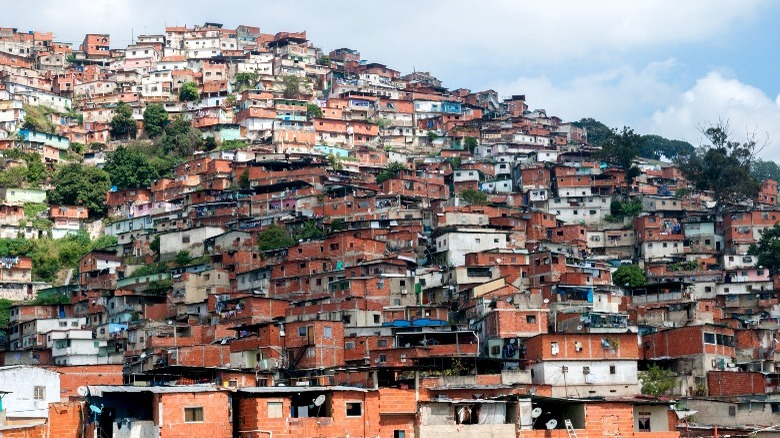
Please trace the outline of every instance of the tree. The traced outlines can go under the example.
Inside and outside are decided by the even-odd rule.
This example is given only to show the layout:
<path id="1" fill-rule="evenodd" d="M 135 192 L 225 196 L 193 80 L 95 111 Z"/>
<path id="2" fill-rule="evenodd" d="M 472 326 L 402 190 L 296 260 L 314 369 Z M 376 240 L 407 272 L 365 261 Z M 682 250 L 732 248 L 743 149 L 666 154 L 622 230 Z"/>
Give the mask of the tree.
<path id="1" fill-rule="evenodd" d="M 321 118 L 323 115 L 322 109 L 316 104 L 312 103 L 308 103 L 310 104 L 307 104 L 307 118 L 310 119 L 317 118 Z"/>
<path id="2" fill-rule="evenodd" d="M 176 253 L 175 257 L 174 262 L 176 266 L 181 267 L 189 265 L 193 259 L 190 255 L 189 251 L 183 250 Z"/>
<path id="3" fill-rule="evenodd" d="M 672 140 L 656 135 L 643 135 L 640 146 L 637 154 L 642 157 L 659 160 L 664 157 L 673 160 L 681 156 L 686 156 L 691 154 L 695 149 L 690 143 L 678 140 Z"/>
<path id="4" fill-rule="evenodd" d="M 0 327 L 5 328 L 8 326 L 9 320 L 10 311 L 10 307 L 17 304 L 16 302 L 6 299 L 0 299 Z"/>
<path id="5" fill-rule="evenodd" d="M 461 192 L 460 197 L 463 201 L 471 205 L 485 205 L 488 203 L 488 199 L 487 194 L 479 190 L 470 189 L 466 189 Z"/>
<path id="6" fill-rule="evenodd" d="M 395 177 L 402 172 L 408 170 L 406 166 L 402 163 L 398 162 L 392 162 L 388 164 L 386 169 L 377 175 L 376 180 L 377 183 L 380 184 L 387 180 Z"/>
<path id="7" fill-rule="evenodd" d="M 92 250 L 101 250 L 115 246 L 118 242 L 118 238 L 115 236 L 104 234 L 106 235 L 102 235 L 92 242 Z"/>
<path id="8" fill-rule="evenodd" d="M 245 72 L 236 74 L 235 79 L 235 84 L 238 91 L 242 91 L 246 89 L 250 89 L 254 88 L 257 84 L 258 80 L 258 74 L 254 72 Z"/>
<path id="9" fill-rule="evenodd" d="M 26 180 L 27 174 L 27 166 L 20 165 L 7 168 L 7 169 L 0 171 L 0 188 L 21 188 Z"/>
<path id="10" fill-rule="evenodd" d="M 760 182 L 761 182 L 767 179 L 772 179 L 776 181 L 780 181 L 780 166 L 775 161 L 758 159 L 752 163 L 751 170 L 751 176 Z"/>
<path id="11" fill-rule="evenodd" d="M 190 121 L 180 116 L 178 116 L 170 123 L 165 127 L 164 134 L 160 143 L 163 147 L 164 154 L 175 154 L 180 157 L 188 157 L 193 154 L 196 150 L 202 146 L 203 142 L 202 134 L 197 129 L 193 128 Z"/>
<path id="12" fill-rule="evenodd" d="M 300 232 L 296 237 L 297 240 L 302 240 L 304 241 L 321 239 L 325 237 L 325 233 L 319 226 L 315 221 L 308 220 L 304 224 Z"/>
<path id="13" fill-rule="evenodd" d="M 162 104 L 156 103 L 150 103 L 143 112 L 144 128 L 149 137 L 155 137 L 161 134 L 168 121 L 168 113 Z"/>
<path id="14" fill-rule="evenodd" d="M 464 140 L 464 146 L 466 150 L 473 154 L 478 146 L 478 142 L 476 138 L 475 137 L 467 136 Z"/>
<path id="15" fill-rule="evenodd" d="M 92 166 L 85 166 L 79 163 L 70 163 L 59 168 L 53 178 L 54 189 L 48 192 L 49 203 L 55 205 L 75 205 L 87 207 L 90 217 L 102 217 L 105 212 L 105 204 L 106 194 L 111 187 L 109 174 L 105 170 Z"/>
<path id="16" fill-rule="evenodd" d="M 317 64 L 319 65 L 326 66 L 330 66 L 331 62 L 331 61 L 329 57 L 330 56 L 324 55 L 319 58 L 318 57 Z"/>
<path id="17" fill-rule="evenodd" d="M 757 195 L 760 185 L 751 175 L 751 170 L 755 155 L 760 149 L 754 134 L 750 134 L 744 142 L 730 140 L 729 125 L 722 121 L 701 131 L 708 139 L 711 144 L 701 146 L 690 155 L 678 158 L 676 163 L 684 175 L 695 188 L 702 191 L 707 190 L 712 192 L 719 210 L 728 205 L 744 203 L 751 200 Z"/>
<path id="18" fill-rule="evenodd" d="M 276 225 L 271 225 L 270 227 L 258 234 L 257 238 L 260 251 L 271 251 L 289 247 L 295 244 L 294 239 L 287 235 L 285 229 Z"/>
<path id="19" fill-rule="evenodd" d="M 758 243 L 750 245 L 748 253 L 758 257 L 758 265 L 767 268 L 771 274 L 780 273 L 780 224 L 776 224 L 771 228 L 765 229 Z"/>
<path id="20" fill-rule="evenodd" d="M 179 100 L 183 102 L 196 101 L 200 99 L 197 83 L 190 81 L 183 83 L 179 91 Z"/>
<path id="21" fill-rule="evenodd" d="M 636 287 L 644 285 L 646 281 L 644 272 L 638 265 L 621 265 L 612 275 L 612 281 L 616 286 L 627 287 Z"/>
<path id="22" fill-rule="evenodd" d="M 291 75 L 286 75 L 282 77 L 282 92 L 284 97 L 288 99 L 299 99 L 301 95 L 301 90 L 302 80 L 300 77 Z"/>
<path id="23" fill-rule="evenodd" d="M 622 169 L 627 170 L 631 167 L 633 159 L 637 156 L 641 140 L 641 136 L 635 133 L 631 128 L 624 126 L 621 131 L 613 130 L 610 135 L 606 138 L 602 144 L 602 149 L 598 155 L 601 159 Z"/>
<path id="24" fill-rule="evenodd" d="M 25 155 L 25 160 L 27 163 L 26 181 L 30 184 L 34 186 L 45 180 L 47 175 L 47 170 L 39 153 L 33 152 Z"/>
<path id="25" fill-rule="evenodd" d="M 110 123 L 110 128 L 111 136 L 115 139 L 124 139 L 135 138 L 137 131 L 137 124 L 133 117 L 132 108 L 127 104 L 122 101 L 119 101 L 116 106 L 114 115 Z"/>
<path id="26" fill-rule="evenodd" d="M 250 176 L 249 173 L 249 169 L 245 169 L 241 174 L 239 177 L 239 181 L 238 184 L 241 189 L 249 189 L 251 186 Z"/>
<path id="27" fill-rule="evenodd" d="M 592 118 L 584 118 L 580 120 L 572 123 L 575 126 L 586 129 L 588 142 L 591 146 L 599 146 L 606 142 L 606 141 L 612 134 L 612 130 L 603 123 Z"/>
<path id="28" fill-rule="evenodd" d="M 670 370 L 662 368 L 656 365 L 652 365 L 645 371 L 639 372 L 639 379 L 642 384 L 641 390 L 642 394 L 658 397 L 668 394 L 675 386 L 677 382 L 677 374 Z"/>
<path id="29" fill-rule="evenodd" d="M 119 146 L 115 151 L 109 154 L 103 169 L 110 175 L 112 185 L 116 186 L 120 189 L 133 189 L 149 187 L 154 181 L 160 177 L 158 170 L 152 164 L 149 159 L 136 148 Z"/>
<path id="30" fill-rule="evenodd" d="M 426 133 L 426 137 L 429 144 L 432 144 L 434 140 L 435 140 L 439 137 L 437 133 L 434 131 L 429 131 Z"/>

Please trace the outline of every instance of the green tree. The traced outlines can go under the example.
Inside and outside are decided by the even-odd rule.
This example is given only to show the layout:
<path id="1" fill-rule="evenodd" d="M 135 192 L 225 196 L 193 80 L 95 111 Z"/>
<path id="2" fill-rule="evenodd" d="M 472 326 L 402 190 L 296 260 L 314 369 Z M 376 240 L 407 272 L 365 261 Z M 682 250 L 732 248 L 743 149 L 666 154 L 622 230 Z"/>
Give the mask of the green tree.
<path id="1" fill-rule="evenodd" d="M 752 163 L 750 174 L 754 178 L 760 182 L 762 182 L 767 179 L 772 179 L 776 181 L 780 181 L 780 166 L 775 161 L 758 159 Z"/>
<path id="2" fill-rule="evenodd" d="M 328 55 L 322 55 L 322 56 L 318 58 L 317 63 L 319 65 L 325 66 L 329 66 L 331 65 L 331 61 Z"/>
<path id="3" fill-rule="evenodd" d="M 282 93 L 284 98 L 291 99 L 299 99 L 302 93 L 301 89 L 302 85 L 302 78 L 296 76 L 290 75 L 286 75 L 282 77 Z"/>
<path id="4" fill-rule="evenodd" d="M 198 87 L 196 82 L 189 81 L 182 84 L 179 91 L 179 100 L 183 102 L 198 101 L 200 98 Z"/>
<path id="5" fill-rule="evenodd" d="M 426 134 L 427 143 L 432 144 L 434 140 L 435 140 L 439 137 L 437 133 L 434 131 L 428 131 Z"/>
<path id="6" fill-rule="evenodd" d="M 311 220 L 305 222 L 300 232 L 296 237 L 297 240 L 302 240 L 304 241 L 321 239 L 325 237 L 325 233 L 315 221 L 309 221 Z"/>
<path id="7" fill-rule="evenodd" d="M 150 103 L 145 109 L 143 114 L 144 128 L 149 137 L 156 137 L 162 133 L 164 128 L 168 122 L 168 112 L 161 103 Z"/>
<path id="8" fill-rule="evenodd" d="M 638 152 L 638 156 L 657 160 L 663 157 L 673 160 L 681 156 L 686 156 L 691 154 L 695 149 L 690 143 L 678 140 L 672 140 L 656 135 L 644 135 L 642 137 Z"/>
<path id="9" fill-rule="evenodd" d="M 0 172 L 0 188 L 19 188 L 23 187 L 27 176 L 27 166 L 13 166 L 1 171 Z"/>
<path id="10" fill-rule="evenodd" d="M 760 240 L 756 243 L 750 246 L 748 253 L 758 257 L 758 265 L 767 268 L 771 274 L 780 273 L 780 224 L 776 224 L 771 228 L 766 228 L 761 236 Z"/>
<path id="11" fill-rule="evenodd" d="M 644 285 L 646 281 L 644 272 L 638 265 L 621 265 L 612 275 L 612 281 L 616 286 L 625 287 L 636 287 Z"/>
<path id="12" fill-rule="evenodd" d="M 400 173 L 408 170 L 406 166 L 402 163 L 398 162 L 392 162 L 388 164 L 386 169 L 378 174 L 376 178 L 376 183 L 381 184 L 387 180 L 395 177 L 399 175 Z"/>
<path id="13" fill-rule="evenodd" d="M 25 178 L 28 183 L 34 186 L 38 185 L 47 178 L 47 170 L 40 154 L 36 152 L 33 152 L 25 155 L 25 160 L 27 163 L 27 172 Z"/>
<path id="14" fill-rule="evenodd" d="M 588 142 L 591 146 L 599 146 L 605 143 L 614 132 L 604 124 L 592 118 L 584 118 L 576 122 L 571 123 L 578 127 L 586 129 Z"/>
<path id="15" fill-rule="evenodd" d="M 253 89 L 257 85 L 258 79 L 258 74 L 253 72 L 245 72 L 236 74 L 235 79 L 235 84 L 238 92 L 242 91 L 246 89 Z"/>
<path id="16" fill-rule="evenodd" d="M 467 136 L 464 140 L 464 148 L 473 154 L 478 146 L 478 142 L 476 138 L 475 137 Z"/>
<path id="17" fill-rule="evenodd" d="M 201 133 L 197 129 L 193 128 L 190 121 L 178 115 L 170 124 L 165 127 L 164 134 L 160 142 L 163 147 L 164 154 L 174 154 L 179 157 L 189 157 L 203 145 L 203 139 Z"/>
<path id="18" fill-rule="evenodd" d="M 212 151 L 218 147 L 218 145 L 214 136 L 208 136 L 204 139 L 203 144 L 203 148 L 208 151 Z"/>
<path id="19" fill-rule="evenodd" d="M 15 302 L 7 299 L 0 299 L 0 328 L 7 328 L 9 321 L 10 307 L 16 304 Z"/>
<path id="20" fill-rule="evenodd" d="M 112 247 L 118 244 L 118 240 L 116 236 L 108 235 L 102 235 L 96 239 L 92 243 L 92 250 L 101 250 Z"/>
<path id="21" fill-rule="evenodd" d="M 488 199 L 487 194 L 479 190 L 469 189 L 465 189 L 460 194 L 460 199 L 467 203 L 471 205 L 485 205 L 488 203 Z"/>
<path id="22" fill-rule="evenodd" d="M 106 194 L 111 187 L 109 174 L 105 170 L 90 166 L 85 166 L 79 163 L 70 163 L 59 168 L 53 178 L 54 189 L 48 192 L 49 203 L 55 205 L 75 205 L 87 207 L 90 217 L 102 217 L 105 213 L 105 204 Z"/>
<path id="23" fill-rule="evenodd" d="M 153 182 L 160 177 L 158 170 L 153 166 L 148 157 L 143 154 L 138 148 L 119 146 L 116 150 L 108 155 L 103 169 L 110 175 L 111 183 L 121 189 L 133 189 L 149 187 Z"/>
<path id="24" fill-rule="evenodd" d="M 630 128 L 624 126 L 621 131 L 613 130 L 611 135 L 605 139 L 601 146 L 602 148 L 598 155 L 601 159 L 622 169 L 627 170 L 631 167 L 633 159 L 637 156 L 641 140 L 641 136 L 637 134 Z"/>
<path id="25" fill-rule="evenodd" d="M 308 103 L 310 104 L 307 104 L 307 119 L 321 118 L 323 115 L 322 109 L 316 104 L 312 103 Z"/>
<path id="26" fill-rule="evenodd" d="M 662 368 L 656 365 L 652 365 L 645 371 L 639 371 L 639 379 L 642 384 L 641 390 L 642 394 L 658 397 L 669 394 L 669 393 L 675 386 L 677 382 L 677 378 L 676 373 L 668 369 Z"/>
<path id="27" fill-rule="evenodd" d="M 286 233 L 285 229 L 276 225 L 271 225 L 270 227 L 258 234 L 257 238 L 260 251 L 271 251 L 289 247 L 295 245 L 295 240 Z"/>
<path id="28" fill-rule="evenodd" d="M 249 169 L 244 169 L 244 171 L 240 174 L 238 184 L 241 189 L 248 189 L 251 187 L 251 183 L 250 178 Z"/>
<path id="29" fill-rule="evenodd" d="M 176 266 L 181 267 L 189 265 L 193 259 L 190 255 L 189 251 L 182 250 L 176 253 L 175 257 L 174 262 Z"/>
<path id="30" fill-rule="evenodd" d="M 711 191 L 716 202 L 719 210 L 728 205 L 739 204 L 749 201 L 757 195 L 760 184 L 750 175 L 754 157 L 759 147 L 755 137 L 751 136 L 744 142 L 730 140 L 729 125 L 725 122 L 721 122 L 702 131 L 709 140 L 711 144 L 698 147 L 695 152 L 688 156 L 678 158 L 676 162 L 683 174 L 696 189 Z"/>
<path id="31" fill-rule="evenodd" d="M 135 138 L 137 131 L 137 124 L 133 117 L 132 109 L 129 105 L 122 101 L 119 101 L 116 106 L 113 118 L 110 123 L 110 128 L 111 136 L 115 139 L 126 139 Z"/>
<path id="32" fill-rule="evenodd" d="M 71 303 L 71 299 L 68 295 L 60 293 L 54 293 L 56 294 L 37 295 L 31 304 L 40 305 L 54 305 L 69 304 Z"/>

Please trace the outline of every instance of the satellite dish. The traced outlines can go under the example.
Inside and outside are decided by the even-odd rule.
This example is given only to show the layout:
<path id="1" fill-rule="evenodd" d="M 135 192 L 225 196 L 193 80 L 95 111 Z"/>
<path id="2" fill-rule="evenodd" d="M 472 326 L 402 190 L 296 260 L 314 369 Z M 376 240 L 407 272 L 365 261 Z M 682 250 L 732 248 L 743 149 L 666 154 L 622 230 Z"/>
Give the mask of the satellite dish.
<path id="1" fill-rule="evenodd" d="M 556 428 L 557 424 L 557 420 L 553 419 L 550 419 L 545 425 L 548 430 L 551 430 Z"/>
<path id="2" fill-rule="evenodd" d="M 88 388 L 85 386 L 80 386 L 79 388 L 78 386 L 77 392 L 79 396 L 84 397 L 88 396 L 89 394 Z"/>
<path id="3" fill-rule="evenodd" d="M 513 300 L 511 296 L 509 297 L 507 297 L 506 300 L 507 303 L 512 303 Z"/>
<path id="4" fill-rule="evenodd" d="M 142 352 L 140 356 L 140 359 L 145 359 L 147 356 L 148 355 L 144 352 Z"/>
<path id="5" fill-rule="evenodd" d="M 537 407 L 531 411 L 531 414 L 532 418 L 538 418 L 542 413 L 543 412 L 541 408 Z"/>
<path id="6" fill-rule="evenodd" d="M 578 325 L 577 328 L 578 331 L 580 331 L 584 328 L 583 327 L 582 325 Z"/>
<path id="7" fill-rule="evenodd" d="M 90 409 L 92 413 L 97 414 L 101 414 L 102 410 L 101 408 L 94 405 L 90 405 Z"/>
<path id="8" fill-rule="evenodd" d="M 545 298 L 543 301 L 544 304 L 548 304 L 550 301 L 549 299 Z"/>
<path id="9" fill-rule="evenodd" d="M 326 396 L 324 395 L 319 395 L 313 402 L 315 406 L 320 406 L 325 402 L 326 398 Z"/>

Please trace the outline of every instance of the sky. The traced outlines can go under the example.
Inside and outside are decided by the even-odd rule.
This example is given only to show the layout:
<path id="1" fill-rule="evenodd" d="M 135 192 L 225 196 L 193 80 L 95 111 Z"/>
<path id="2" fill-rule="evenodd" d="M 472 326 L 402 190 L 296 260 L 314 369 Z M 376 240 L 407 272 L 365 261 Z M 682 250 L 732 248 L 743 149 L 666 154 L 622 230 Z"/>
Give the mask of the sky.
<path id="1" fill-rule="evenodd" d="M 523 1 L 459 0 L 325 1 L 139 0 L 33 0 L 5 4 L 0 26 L 54 32 L 56 41 L 80 43 L 86 33 L 111 33 L 112 48 L 123 48 L 138 34 L 162 33 L 165 26 L 219 22 L 232 29 L 241 24 L 259 26 L 264 33 L 306 30 L 310 41 L 325 51 L 346 46 L 360 51 L 363 59 L 383 63 L 405 74 L 414 70 L 431 72 L 449 88 L 494 89 L 502 96 L 525 94 L 530 109 L 543 109 L 568 121 L 590 116 L 612 127 L 628 126 L 643 134 L 657 134 L 702 145 L 701 129 L 722 120 L 728 121 L 734 139 L 743 140 L 751 134 L 768 144 L 761 152 L 762 158 L 780 160 L 780 59 L 775 45 L 780 39 L 780 2 L 769 0 L 659 0 L 655 1 L 573 0 Z"/>

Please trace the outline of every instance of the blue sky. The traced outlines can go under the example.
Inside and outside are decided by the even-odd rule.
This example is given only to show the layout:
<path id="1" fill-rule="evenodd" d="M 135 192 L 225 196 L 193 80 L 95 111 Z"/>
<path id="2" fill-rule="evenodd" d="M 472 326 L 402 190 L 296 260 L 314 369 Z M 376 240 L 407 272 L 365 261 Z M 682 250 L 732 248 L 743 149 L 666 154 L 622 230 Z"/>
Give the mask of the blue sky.
<path id="1" fill-rule="evenodd" d="M 659 0 L 655 1 L 571 0 L 536 1 L 396 0 L 385 2 L 355 1 L 223 1 L 190 0 L 186 2 L 139 0 L 36 0 L 6 4 L 1 26 L 53 31 L 58 40 L 79 42 L 87 32 L 111 33 L 114 47 L 128 45 L 132 34 L 163 32 L 164 25 L 191 25 L 214 20 L 234 29 L 238 24 L 258 25 L 263 32 L 307 30 L 311 41 L 326 50 L 345 46 L 359 50 L 366 60 L 382 62 L 405 73 L 414 69 L 432 72 L 451 88 L 494 89 L 502 95 L 525 94 L 530 108 L 544 108 L 568 121 L 591 116 L 613 127 L 630 126 L 642 133 L 655 133 L 700 144 L 699 127 L 720 119 L 728 119 L 734 136 L 740 138 L 752 131 L 771 142 L 761 155 L 780 160 L 780 58 L 774 47 L 780 39 L 780 3 L 769 0 Z"/>

